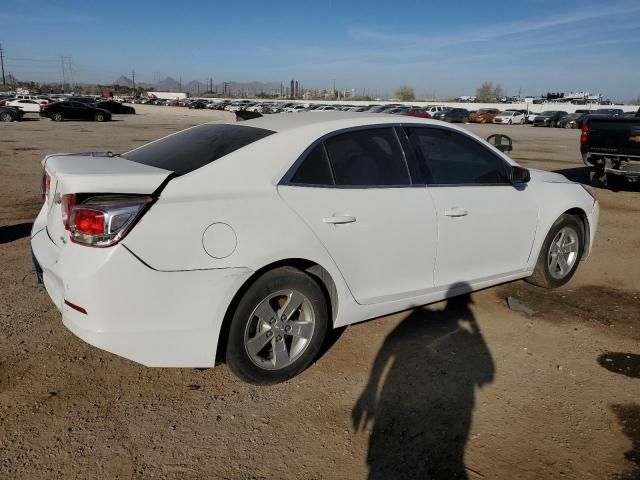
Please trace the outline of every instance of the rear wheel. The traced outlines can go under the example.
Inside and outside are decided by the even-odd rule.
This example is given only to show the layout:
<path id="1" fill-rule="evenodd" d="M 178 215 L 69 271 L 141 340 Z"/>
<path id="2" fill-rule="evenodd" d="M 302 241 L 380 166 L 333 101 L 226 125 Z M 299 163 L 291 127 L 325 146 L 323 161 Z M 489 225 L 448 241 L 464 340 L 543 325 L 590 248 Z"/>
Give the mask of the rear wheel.
<path id="1" fill-rule="evenodd" d="M 51 119 L 54 121 L 62 121 L 63 119 L 63 117 L 61 113 L 56 112 L 51 115 Z"/>
<path id="2" fill-rule="evenodd" d="M 520 121 L 521 126 L 522 125 L 526 123 L 526 121 L 523 117 Z"/>
<path id="3" fill-rule="evenodd" d="M 567 283 L 575 273 L 584 248 L 584 235 L 583 228 L 579 220 L 574 215 L 563 214 L 552 226 L 547 235 L 539 255 L 533 275 L 525 281 L 544 288 L 557 288 Z"/>
<path id="4" fill-rule="evenodd" d="M 327 302 L 319 285 L 309 276 L 300 270 L 290 267 L 281 267 L 268 272 L 256 280 L 243 295 L 231 319 L 226 354 L 227 364 L 234 374 L 243 380 L 255 384 L 273 384 L 283 382 L 297 375 L 310 365 L 320 351 L 328 326 L 328 311 Z"/>
<path id="5" fill-rule="evenodd" d="M 557 125 L 556 124 L 555 120 L 551 120 L 549 124 L 550 129 L 551 128 L 553 128 Z"/>
<path id="6" fill-rule="evenodd" d="M 10 113 L 6 112 L 2 112 L 1 114 L 0 112 L 0 121 L 5 122 L 11 122 L 13 119 L 12 115 Z"/>
<path id="7" fill-rule="evenodd" d="M 97 122 L 102 122 L 106 119 L 105 118 L 104 114 L 100 113 L 96 113 L 94 117 L 94 120 Z"/>

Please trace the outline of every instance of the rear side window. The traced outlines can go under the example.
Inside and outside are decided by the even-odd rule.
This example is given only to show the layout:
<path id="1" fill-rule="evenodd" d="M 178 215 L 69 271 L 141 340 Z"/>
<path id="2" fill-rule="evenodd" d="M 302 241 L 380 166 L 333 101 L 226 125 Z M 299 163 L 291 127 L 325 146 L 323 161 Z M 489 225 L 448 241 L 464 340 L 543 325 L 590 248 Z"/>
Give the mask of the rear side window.
<path id="1" fill-rule="evenodd" d="M 378 129 L 363 130 L 341 134 L 328 139 L 324 142 L 334 175 L 336 186 L 394 186 L 407 185 L 411 183 L 408 172 L 401 149 L 394 132 L 392 128 L 376 128 Z"/>
<path id="2" fill-rule="evenodd" d="M 505 162 L 492 152 L 471 138 L 459 133 L 449 130 L 433 128 L 408 128 L 407 132 L 414 149 L 426 182 L 431 185 L 460 185 L 505 184 L 510 183 Z"/>
<path id="3" fill-rule="evenodd" d="M 228 124 L 205 124 L 182 131 L 123 154 L 124 158 L 139 163 L 171 171 L 178 175 L 183 175 L 210 163 L 234 151 L 275 133 L 274 131 L 247 126 Z"/>
<path id="4" fill-rule="evenodd" d="M 332 175 L 328 160 L 325 152 L 323 144 L 319 144 L 314 148 L 310 154 L 306 156 L 303 162 L 298 169 L 292 179 L 292 183 L 303 185 L 311 185 L 328 186 L 334 184 Z"/>

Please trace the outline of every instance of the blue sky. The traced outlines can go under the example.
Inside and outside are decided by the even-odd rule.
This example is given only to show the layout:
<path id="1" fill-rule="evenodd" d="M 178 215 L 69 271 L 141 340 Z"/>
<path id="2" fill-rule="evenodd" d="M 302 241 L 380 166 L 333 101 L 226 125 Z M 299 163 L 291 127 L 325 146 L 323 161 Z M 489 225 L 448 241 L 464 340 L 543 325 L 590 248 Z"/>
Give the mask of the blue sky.
<path id="1" fill-rule="evenodd" d="M 355 2 L 247 1 L 110 1 L 0 0 L 0 42 L 6 51 L 6 69 L 20 79 L 55 81 L 61 78 L 60 55 L 72 56 L 74 81 L 110 82 L 135 68 L 137 80 L 150 82 L 169 75 L 175 78 L 222 81 L 285 81 L 296 77 L 307 87 L 330 87 L 334 77 L 338 88 L 392 93 L 399 84 L 411 84 L 419 95 L 447 96 L 472 94 L 482 81 L 494 81 L 506 87 L 509 93 L 537 94 L 548 91 L 587 90 L 622 100 L 640 97 L 640 0 L 510 0 L 429 2 L 412 0 Z"/>

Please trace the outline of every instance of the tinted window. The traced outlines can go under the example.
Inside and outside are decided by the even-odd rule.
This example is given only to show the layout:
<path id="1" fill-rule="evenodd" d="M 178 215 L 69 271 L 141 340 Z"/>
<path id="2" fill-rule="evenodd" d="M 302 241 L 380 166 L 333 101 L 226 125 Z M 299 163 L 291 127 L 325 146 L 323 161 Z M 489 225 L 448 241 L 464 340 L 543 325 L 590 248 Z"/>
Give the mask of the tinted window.
<path id="1" fill-rule="evenodd" d="M 510 183 L 505 162 L 491 151 L 476 141 L 462 134 L 450 130 L 431 128 L 408 128 L 408 134 L 425 178 L 426 183 L 434 185 L 459 184 L 499 184 Z"/>
<path id="2" fill-rule="evenodd" d="M 380 129 L 363 130 L 338 135 L 325 141 L 325 145 L 333 171 L 336 185 L 347 186 L 375 186 L 408 185 L 410 181 L 403 155 L 392 128 L 378 128 Z"/>
<path id="3" fill-rule="evenodd" d="M 329 164 L 322 144 L 319 144 L 304 160 L 296 172 L 292 179 L 292 183 L 296 184 L 317 185 L 333 185 L 333 179 Z"/>
<path id="4" fill-rule="evenodd" d="M 246 126 L 226 124 L 205 124 L 182 131 L 123 154 L 125 158 L 143 164 L 172 171 L 178 175 L 188 173 L 212 162 L 232 152 L 274 133 L 269 130 Z"/>

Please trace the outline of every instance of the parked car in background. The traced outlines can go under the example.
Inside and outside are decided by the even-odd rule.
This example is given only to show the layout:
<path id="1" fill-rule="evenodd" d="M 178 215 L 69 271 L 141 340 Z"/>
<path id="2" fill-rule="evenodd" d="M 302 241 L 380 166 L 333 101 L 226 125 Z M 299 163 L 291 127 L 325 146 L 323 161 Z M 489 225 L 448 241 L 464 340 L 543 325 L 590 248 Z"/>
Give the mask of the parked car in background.
<path id="1" fill-rule="evenodd" d="M 188 107 L 190 109 L 206 109 L 207 107 L 207 102 L 200 100 L 196 101 L 194 101 L 189 104 Z"/>
<path id="2" fill-rule="evenodd" d="M 284 112 L 291 113 L 307 111 L 308 109 L 305 105 L 299 104 L 295 104 L 285 109 Z"/>
<path id="3" fill-rule="evenodd" d="M 84 96 L 77 96 L 73 97 L 68 97 L 66 100 L 70 101 L 83 103 L 88 104 L 95 104 L 97 100 L 96 97 Z"/>
<path id="4" fill-rule="evenodd" d="M 462 108 L 452 108 L 440 111 L 432 115 L 432 119 L 439 120 L 454 123 L 459 122 L 463 123 L 467 123 L 469 119 L 469 110 Z"/>
<path id="5" fill-rule="evenodd" d="M 408 107 L 392 107 L 386 109 L 379 113 L 390 114 L 396 114 L 409 111 L 411 109 Z"/>
<path id="6" fill-rule="evenodd" d="M 490 108 L 484 108 L 470 113 L 469 117 L 469 121 L 473 123 L 492 123 L 494 117 L 500 113 L 500 109 Z"/>
<path id="7" fill-rule="evenodd" d="M 365 106 L 353 106 L 355 107 L 351 107 L 346 111 L 355 112 L 366 112 L 371 107 Z"/>
<path id="8" fill-rule="evenodd" d="M 0 106 L 0 122 L 8 122 L 20 120 L 24 115 L 24 111 L 14 107 L 4 106 Z"/>
<path id="9" fill-rule="evenodd" d="M 39 112 L 40 116 L 49 118 L 54 121 L 71 120 L 93 120 L 99 122 L 108 121 L 112 119 L 111 114 L 108 110 L 97 108 L 91 105 L 79 102 L 71 101 L 54 102 L 47 105 L 42 105 Z"/>
<path id="10" fill-rule="evenodd" d="M 399 104 L 387 104 L 385 105 L 376 105 L 369 108 L 368 113 L 380 113 L 385 110 L 389 108 L 396 107 L 400 107 L 403 105 Z"/>
<path id="11" fill-rule="evenodd" d="M 589 115 L 586 113 L 582 113 L 574 112 L 576 113 L 571 113 L 564 116 L 558 121 L 557 127 L 561 128 L 574 129 L 581 128 L 585 118 Z"/>
<path id="12" fill-rule="evenodd" d="M 521 278 L 548 289 L 566 285 L 593 246 L 600 208 L 589 189 L 556 173 L 525 169 L 484 141 L 461 128 L 427 120 L 389 116 L 338 112 L 321 114 L 268 116 L 239 123 L 211 123 L 193 127 L 120 155 L 53 154 L 43 158 L 43 204 L 31 231 L 31 249 L 43 273 L 44 284 L 66 327 L 89 344 L 151 367 L 213 367 L 220 357 L 239 378 L 257 384 L 281 383 L 300 373 L 317 358 L 329 330 Z"/>
<path id="13" fill-rule="evenodd" d="M 123 105 L 122 103 L 113 101 L 100 101 L 94 104 L 96 108 L 101 109 L 107 110 L 113 114 L 135 114 L 136 112 L 134 108 L 129 106 Z"/>
<path id="14" fill-rule="evenodd" d="M 540 127 L 549 127 L 553 128 L 557 125 L 561 118 L 567 115 L 567 111 L 545 111 L 536 116 L 533 122 L 533 126 Z"/>
<path id="15" fill-rule="evenodd" d="M 624 111 L 622 109 L 610 108 L 602 108 L 594 110 L 590 113 L 595 114 L 606 115 L 615 116 L 620 116 L 624 115 Z"/>
<path id="16" fill-rule="evenodd" d="M 402 115 L 420 118 L 432 118 L 430 114 L 427 110 L 426 108 L 412 108 L 412 109 L 401 112 L 398 114 Z"/>
<path id="17" fill-rule="evenodd" d="M 25 113 L 39 113 L 41 104 L 34 100 L 28 99 L 15 99 L 17 100 L 12 100 L 5 103 L 5 107 L 6 106 L 17 108 L 21 110 Z"/>
<path id="18" fill-rule="evenodd" d="M 514 110 L 506 110 L 493 117 L 492 123 L 497 124 L 506 124 L 510 125 L 515 124 L 524 124 L 526 120 L 525 115 L 522 111 Z"/>
<path id="19" fill-rule="evenodd" d="M 426 107 L 425 106 L 425 111 L 430 114 L 433 119 L 433 115 L 437 113 L 445 110 L 449 108 L 442 105 L 431 105 Z"/>

